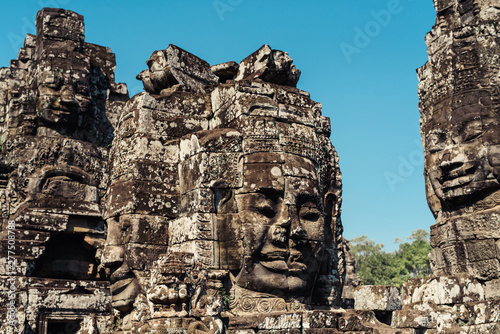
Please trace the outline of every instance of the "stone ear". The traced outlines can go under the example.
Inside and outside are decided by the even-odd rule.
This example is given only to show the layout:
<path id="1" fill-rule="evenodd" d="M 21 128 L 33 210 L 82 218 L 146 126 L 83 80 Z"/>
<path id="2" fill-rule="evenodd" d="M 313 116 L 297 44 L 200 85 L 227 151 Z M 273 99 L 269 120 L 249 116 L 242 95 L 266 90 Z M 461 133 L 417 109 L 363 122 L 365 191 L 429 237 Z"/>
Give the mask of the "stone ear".
<path id="1" fill-rule="evenodd" d="M 235 212 L 235 208 L 234 193 L 233 189 L 227 186 L 226 182 L 222 181 L 215 184 L 212 188 L 214 195 L 214 203 L 215 213 L 228 213 Z"/>
<path id="2" fill-rule="evenodd" d="M 424 174 L 426 194 L 427 200 L 428 205 L 435 219 L 436 218 L 438 217 L 438 213 L 441 212 L 442 209 L 440 200 L 436 193 L 436 191 L 440 192 L 440 189 L 437 185 L 435 189 L 435 187 L 432 183 L 431 177 L 428 172 L 425 172 Z M 442 191 L 441 194 L 442 196 Z"/>
<path id="3" fill-rule="evenodd" d="M 243 249 L 240 220 L 238 219 L 237 208 L 233 188 L 230 188 L 224 180 L 216 183 L 212 187 L 214 203 L 215 217 L 216 224 L 215 229 L 217 238 L 218 258 L 220 269 L 225 270 L 240 270 L 242 266 Z"/>
<path id="4" fill-rule="evenodd" d="M 337 197 L 334 193 L 328 192 L 324 198 L 324 209 L 325 215 L 324 213 L 325 231 L 325 242 L 328 246 L 328 244 L 333 244 L 336 240 L 336 236 L 338 232 L 336 226 L 335 227 L 336 221 L 334 218 L 338 213 L 337 211 L 338 205 L 336 205 Z"/>
<path id="5" fill-rule="evenodd" d="M 336 195 L 330 192 L 329 192 L 325 195 L 324 200 L 324 205 L 325 215 L 327 219 L 331 221 L 332 217 L 336 216 L 337 214 L 337 207 L 335 204 L 337 199 Z"/>
<path id="6" fill-rule="evenodd" d="M 500 181 L 500 146 L 496 145 L 494 146 L 490 146 L 489 148 L 488 161 L 492 169 L 492 172 L 495 178 Z"/>

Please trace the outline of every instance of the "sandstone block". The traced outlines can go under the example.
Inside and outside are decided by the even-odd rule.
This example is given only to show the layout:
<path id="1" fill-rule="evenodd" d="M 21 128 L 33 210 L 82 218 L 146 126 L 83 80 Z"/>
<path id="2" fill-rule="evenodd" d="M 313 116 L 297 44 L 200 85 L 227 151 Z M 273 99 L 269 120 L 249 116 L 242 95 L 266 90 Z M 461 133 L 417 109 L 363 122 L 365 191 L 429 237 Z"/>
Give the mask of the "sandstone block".
<path id="1" fill-rule="evenodd" d="M 354 289 L 355 310 L 393 311 L 401 309 L 401 301 L 400 292 L 397 287 L 389 286 L 359 286 Z"/>

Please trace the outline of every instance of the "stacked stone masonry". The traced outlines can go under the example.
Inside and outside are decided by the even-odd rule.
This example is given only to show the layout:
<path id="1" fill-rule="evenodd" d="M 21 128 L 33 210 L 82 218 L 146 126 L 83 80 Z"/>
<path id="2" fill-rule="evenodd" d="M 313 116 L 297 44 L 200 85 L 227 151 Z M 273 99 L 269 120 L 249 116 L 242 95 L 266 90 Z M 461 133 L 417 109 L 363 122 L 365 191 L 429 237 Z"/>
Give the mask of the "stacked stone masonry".
<path id="1" fill-rule="evenodd" d="M 110 49 L 85 42 L 83 17 L 69 10 L 44 8 L 36 15 L 37 36 L 28 35 L 17 59 L 0 71 L 0 204 L 1 208 L 0 333 L 218 333 L 493 333 L 499 326 L 500 273 L 497 252 L 499 132 L 496 84 L 498 6 L 490 1 L 435 1 L 438 20 L 428 37 L 429 62 L 418 71 L 428 200 L 437 220 L 432 227 L 432 263 L 436 277 L 410 280 L 399 288 L 360 286 L 343 232 L 341 220 L 342 184 L 337 154 L 330 140 L 330 120 L 322 114 L 322 106 L 296 87 L 300 74 L 288 54 L 265 45 L 239 63 L 232 61 L 213 66 L 175 45 L 154 52 L 137 78 L 143 82 L 144 91 L 129 99 L 126 85 L 114 82 L 115 57 Z"/>

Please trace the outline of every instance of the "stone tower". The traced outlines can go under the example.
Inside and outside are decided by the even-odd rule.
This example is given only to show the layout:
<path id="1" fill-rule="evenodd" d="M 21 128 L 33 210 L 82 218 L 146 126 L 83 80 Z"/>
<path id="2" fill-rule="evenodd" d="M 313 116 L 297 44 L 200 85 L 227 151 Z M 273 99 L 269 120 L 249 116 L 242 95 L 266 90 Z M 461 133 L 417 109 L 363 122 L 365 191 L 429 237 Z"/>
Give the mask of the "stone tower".
<path id="1" fill-rule="evenodd" d="M 173 44 L 166 49 L 154 52 L 147 62 L 148 68 L 137 76 L 144 82 L 145 91 L 133 97 L 126 105 L 120 117 L 110 157 L 110 186 L 108 192 L 107 218 L 108 237 L 102 263 L 110 268 L 113 306 L 122 313 L 122 328 L 135 332 L 177 328 L 172 320 L 182 318 L 186 324 L 222 330 L 224 317 L 230 330 L 256 326 L 250 319 L 262 322 L 268 313 L 294 314 L 318 307 L 337 308 L 340 304 L 341 282 L 343 271 L 340 216 L 341 182 L 337 156 L 328 138 L 330 129 L 329 120 L 321 114 L 321 105 L 310 99 L 309 94 L 295 88 L 300 74 L 287 54 L 265 45 L 240 63 L 230 62 L 213 66 Z M 202 323 L 198 319 L 211 319 L 216 322 Z"/>
<path id="2" fill-rule="evenodd" d="M 496 1 L 473 0 L 455 1 L 436 0 L 437 20 L 426 40 L 428 46 L 429 60 L 418 72 L 421 119 L 421 131 L 425 154 L 425 175 L 428 203 L 436 219 L 436 224 L 431 227 L 432 261 L 433 270 L 436 275 L 466 273 L 484 281 L 500 277 L 500 99 L 500 58 L 499 22 L 500 6 Z"/>
<path id="3" fill-rule="evenodd" d="M 85 42 L 83 17 L 71 11 L 45 8 L 36 16 L 37 36 L 28 35 L 17 59 L 12 61 L 9 67 L 0 69 L 0 189 L 2 254 L 1 258 L 0 275 L 11 293 L 7 294 L 1 306 L 2 326 L 7 326 L 11 315 L 8 306 L 13 306 L 16 311 L 16 333 L 39 333 L 58 332 L 77 325 L 84 315 L 110 313 L 109 283 L 104 269 L 99 263 L 105 239 L 104 204 L 102 200 L 108 186 L 108 153 L 118 115 L 128 96 L 126 85 L 114 82 L 115 57 L 110 49 Z"/>
<path id="4" fill-rule="evenodd" d="M 403 284 L 401 291 L 401 309 L 393 313 L 392 327 L 408 329 L 415 333 L 500 333 L 499 301 L 500 297 L 500 181 L 500 110 L 499 91 L 500 77 L 499 40 L 500 5 L 498 1 L 478 0 L 434 0 L 437 16 L 435 25 L 426 37 L 429 59 L 425 65 L 418 69 L 421 122 L 421 133 L 425 157 L 425 181 L 428 204 L 436 219 L 436 223 L 431 226 L 431 265 L 435 276 L 411 279 Z"/>

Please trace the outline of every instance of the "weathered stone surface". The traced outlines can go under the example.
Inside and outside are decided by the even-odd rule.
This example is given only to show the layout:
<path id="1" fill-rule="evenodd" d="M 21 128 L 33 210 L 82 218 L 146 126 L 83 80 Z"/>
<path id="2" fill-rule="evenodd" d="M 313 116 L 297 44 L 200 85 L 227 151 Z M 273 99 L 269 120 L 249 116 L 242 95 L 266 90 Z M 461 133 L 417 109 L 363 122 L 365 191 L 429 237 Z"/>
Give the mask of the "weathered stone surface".
<path id="1" fill-rule="evenodd" d="M 243 60 L 240 64 L 238 72 L 235 80 L 245 80 L 252 81 L 258 79 L 268 82 L 286 86 L 291 86 L 295 87 L 300 75 L 300 71 L 292 64 L 293 60 L 289 57 L 287 52 L 276 50 L 272 50 L 269 45 L 265 44 L 258 50 Z"/>
<path id="2" fill-rule="evenodd" d="M 496 300 L 500 300 L 500 279 L 496 279 L 486 282 L 484 285 L 484 289 L 485 299 L 487 300 L 492 299 Z"/>
<path id="3" fill-rule="evenodd" d="M 447 276 L 411 279 L 407 282 L 403 283 L 402 290 L 402 304 L 406 305 L 425 302 L 441 305 L 457 304 L 472 301 L 479 301 L 484 300 L 484 291 L 483 287 L 477 280 L 470 276 L 465 275 L 459 276 Z"/>
<path id="4" fill-rule="evenodd" d="M 358 310 L 388 311 L 395 311 L 401 309 L 401 299 L 399 290 L 397 287 L 389 286 L 359 286 L 354 289 L 354 308 Z"/>
<path id="5" fill-rule="evenodd" d="M 174 45 L 170 45 L 166 50 L 159 51 L 155 51 L 149 59 L 147 63 L 149 69 L 142 72 L 136 78 L 142 80 L 146 91 L 152 94 L 165 94 L 179 90 L 201 93 L 205 92 L 206 87 L 210 85 L 214 85 L 218 83 L 218 77 L 212 72 L 208 63 L 201 59 Z"/>
<path id="6" fill-rule="evenodd" d="M 343 288 L 342 293 L 342 307 L 350 309 L 354 309 L 354 288 L 360 285 L 360 278 L 355 269 L 355 261 L 350 251 L 350 247 L 348 241 L 343 237 L 343 250 L 346 270 L 345 275 L 345 279 Z"/>
<path id="7" fill-rule="evenodd" d="M 264 67 L 260 67 L 252 56 L 243 61 L 244 66 L 233 62 L 212 66 L 172 44 L 167 50 L 155 52 L 147 62 L 149 68 L 137 77 L 143 81 L 145 90 L 128 101 L 120 114 L 110 154 L 109 185 L 106 189 L 105 219 L 107 223 L 107 237 L 101 260 L 109 273 L 112 306 L 120 313 L 117 318 L 121 329 L 142 332 L 157 330 L 200 330 L 214 332 L 224 329 L 223 318 L 228 324 L 228 331 L 269 332 L 299 332 L 303 326 L 311 333 L 328 328 L 327 333 L 339 332 L 337 311 L 326 311 L 339 306 L 345 273 L 344 248 L 340 218 L 341 180 L 336 153 L 328 138 L 329 122 L 321 113 L 321 105 L 310 99 L 309 94 L 294 88 L 299 74 L 286 53 L 271 50 Z M 246 77 L 232 81 L 238 68 Z M 375 320 L 363 327 L 378 326 Z M 184 319 L 179 324 L 173 319 Z"/>
<path id="8" fill-rule="evenodd" d="M 406 330 L 400 330 L 392 328 L 390 326 L 382 324 L 377 321 L 373 312 L 367 311 L 349 310 L 339 318 L 339 322 L 338 327 L 339 331 L 349 333 L 359 333 L 357 332 L 366 333 L 391 334 L 409 334 L 410 332 Z"/>
<path id="9" fill-rule="evenodd" d="M 239 64 L 233 61 L 223 63 L 211 66 L 211 69 L 214 74 L 219 77 L 219 81 L 222 83 L 226 82 L 228 80 L 234 79 L 237 73 L 239 68 Z"/>
<path id="10" fill-rule="evenodd" d="M 432 317 L 429 313 L 429 311 L 423 311 L 411 309 L 407 309 L 403 310 L 400 310 L 393 312 L 391 326 L 397 328 L 431 329 L 436 328 L 436 324 L 432 322 Z"/>
<path id="11" fill-rule="evenodd" d="M 421 131 L 425 154 L 425 173 L 428 202 L 436 218 L 436 224 L 431 229 L 433 248 L 432 263 L 435 274 L 445 274 L 468 273 L 485 281 L 500 276 L 499 256 L 495 244 L 498 239 L 500 191 L 498 151 L 500 146 L 500 121 L 498 113 L 498 59 L 494 55 L 500 48 L 497 41 L 498 7 L 491 2 L 461 1 L 444 1 L 434 1 L 438 12 L 436 23 L 426 40 L 428 47 L 429 61 L 418 70 L 421 119 Z"/>

